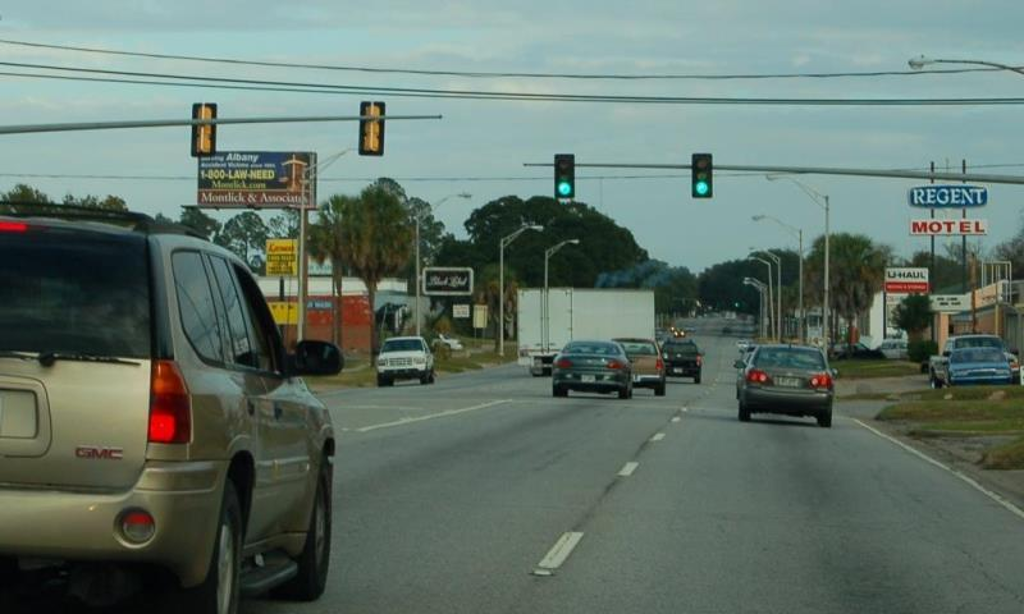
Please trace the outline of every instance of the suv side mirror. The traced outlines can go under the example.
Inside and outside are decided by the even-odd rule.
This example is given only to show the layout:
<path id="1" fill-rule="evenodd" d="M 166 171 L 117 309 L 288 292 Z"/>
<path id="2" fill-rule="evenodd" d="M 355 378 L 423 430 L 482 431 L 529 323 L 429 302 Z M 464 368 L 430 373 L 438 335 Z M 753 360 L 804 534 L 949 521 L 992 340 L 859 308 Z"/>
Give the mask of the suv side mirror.
<path id="1" fill-rule="evenodd" d="M 833 378 L 838 378 L 840 374 L 839 370 L 835 368 L 831 368 L 833 369 L 830 369 L 830 373 Z"/>
<path id="2" fill-rule="evenodd" d="M 950 357 L 952 352 L 948 350 L 942 352 L 942 356 L 948 358 Z"/>
<path id="3" fill-rule="evenodd" d="M 344 359 L 339 348 L 331 343 L 312 340 L 305 340 L 298 343 L 295 352 L 291 357 L 292 375 L 335 375 L 341 372 L 344 365 Z"/>

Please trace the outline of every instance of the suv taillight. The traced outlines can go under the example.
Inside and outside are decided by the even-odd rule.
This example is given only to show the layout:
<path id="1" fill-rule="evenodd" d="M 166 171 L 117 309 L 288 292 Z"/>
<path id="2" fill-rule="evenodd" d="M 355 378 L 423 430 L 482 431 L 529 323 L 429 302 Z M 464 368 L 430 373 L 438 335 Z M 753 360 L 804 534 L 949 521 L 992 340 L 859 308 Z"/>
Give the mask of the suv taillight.
<path id="1" fill-rule="evenodd" d="M 191 439 L 191 412 L 188 390 L 181 372 L 173 361 L 159 360 L 153 362 L 151 381 L 151 399 L 148 432 L 148 440 L 152 443 L 174 444 L 189 443 Z"/>
<path id="2" fill-rule="evenodd" d="M 659 356 L 656 363 L 656 368 L 659 372 L 660 371 L 664 370 L 664 364 L 663 359 Z"/>
<path id="3" fill-rule="evenodd" d="M 28 227 L 26 223 L 16 222 L 0 221 L 0 232 L 12 232 L 23 233 L 27 231 Z"/>
<path id="4" fill-rule="evenodd" d="M 833 381 L 831 375 L 825 373 L 812 376 L 810 383 L 811 387 L 817 389 L 821 388 L 824 389 L 831 389 L 833 386 Z"/>
<path id="5" fill-rule="evenodd" d="M 747 375 L 747 381 L 751 383 L 765 384 L 769 382 L 770 379 L 766 372 L 759 369 L 752 369 Z"/>

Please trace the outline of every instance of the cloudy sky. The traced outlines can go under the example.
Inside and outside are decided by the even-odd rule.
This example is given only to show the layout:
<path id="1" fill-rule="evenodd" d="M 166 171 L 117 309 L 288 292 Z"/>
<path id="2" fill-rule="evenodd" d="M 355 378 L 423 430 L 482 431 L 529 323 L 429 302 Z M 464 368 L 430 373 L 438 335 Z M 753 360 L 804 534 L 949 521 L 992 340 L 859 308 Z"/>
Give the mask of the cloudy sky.
<path id="1" fill-rule="evenodd" d="M 583 1 L 347 2 L 96 0 L 85 2 L 35 0 L 0 7 L 0 38 L 13 41 L 293 63 L 455 71 L 650 74 L 738 74 L 903 71 L 913 55 L 1024 64 L 1024 5 L 1018 0 L 902 0 L 845 2 L 818 0 L 638 0 L 634 2 Z M 455 192 L 470 191 L 473 199 L 446 201 L 437 214 L 458 235 L 470 210 L 495 198 L 552 193 L 550 170 L 523 168 L 523 162 L 549 162 L 555 152 L 575 152 L 578 162 L 687 163 L 693 151 L 712 151 L 718 164 L 907 168 L 969 164 L 993 173 L 1024 174 L 1024 123 L 1019 106 L 954 107 L 857 107 L 658 105 L 422 99 L 383 96 L 390 114 L 443 114 L 444 120 L 388 124 L 386 156 L 375 160 L 350 154 L 323 172 L 319 194 L 356 191 L 372 176 L 395 176 L 411 194 L 435 201 Z M 113 56 L 0 44 L 0 62 L 343 85 L 573 94 L 818 98 L 915 98 L 1024 97 L 1024 76 L 1006 72 L 835 79 L 594 81 L 504 77 L 491 79 L 256 67 Z M 613 178 L 659 171 L 578 170 L 577 196 L 629 228 L 654 257 L 697 270 L 756 248 L 793 243 L 777 227 L 751 222 L 751 215 L 769 213 L 814 235 L 822 232 L 822 212 L 792 183 L 718 172 L 713 200 L 690 200 L 688 177 Z M 5 136 L 0 153 L 0 190 L 25 181 L 56 197 L 68 193 L 121 194 L 134 209 L 176 217 L 181 204 L 195 203 L 195 160 L 189 157 L 187 128 Z M 187 117 L 192 102 L 218 102 L 221 116 L 354 114 L 365 95 L 243 91 L 46 80 L 0 75 L 0 123 L 13 124 Z M 927 240 L 909 238 L 906 190 L 917 181 L 816 176 L 801 179 L 832 198 L 834 229 L 867 233 L 904 254 L 927 247 Z M 222 127 L 217 135 L 220 150 L 316 150 L 322 158 L 357 145 L 355 124 Z M 989 207 L 977 216 L 991 220 L 987 247 L 1014 234 L 1020 226 L 1024 187 L 991 186 Z M 46 70 L 6 65 L 0 71 L 56 74 Z M 124 175 L 138 179 L 86 179 L 67 175 Z"/>

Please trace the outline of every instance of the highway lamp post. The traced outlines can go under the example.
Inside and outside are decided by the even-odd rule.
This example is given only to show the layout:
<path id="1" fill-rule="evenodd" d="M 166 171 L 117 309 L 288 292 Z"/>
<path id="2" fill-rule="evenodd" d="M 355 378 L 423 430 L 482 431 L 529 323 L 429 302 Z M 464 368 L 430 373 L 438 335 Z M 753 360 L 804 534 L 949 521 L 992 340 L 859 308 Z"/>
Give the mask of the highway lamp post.
<path id="1" fill-rule="evenodd" d="M 1024 75 L 1024 68 L 991 61 L 977 60 L 953 59 L 933 59 L 922 56 L 908 60 L 909 67 L 914 70 L 922 70 L 927 66 L 937 64 L 960 64 L 985 66 L 1002 70 L 1005 70 Z"/>
<path id="2" fill-rule="evenodd" d="M 743 284 L 749 286 L 753 287 L 758 290 L 759 302 L 759 314 L 761 333 L 761 339 L 768 337 L 767 324 L 765 313 L 765 285 L 761 281 L 748 277 L 743 280 Z"/>
<path id="3" fill-rule="evenodd" d="M 806 314 L 804 310 L 804 293 L 803 289 L 804 279 L 803 269 L 804 263 L 803 233 L 801 228 L 794 227 L 772 216 L 763 214 L 751 217 L 755 221 L 770 220 L 796 236 L 798 240 L 799 263 L 798 282 L 798 296 L 799 339 L 801 344 L 806 344 Z"/>
<path id="4" fill-rule="evenodd" d="M 415 290 L 415 332 L 416 336 L 421 336 L 421 293 L 423 284 L 422 280 L 421 265 L 421 229 L 422 215 L 416 215 L 415 218 Z M 452 198 L 460 198 L 467 199 L 471 198 L 471 194 L 463 192 L 446 196 L 430 207 L 431 212 L 437 210 L 443 203 Z"/>
<path id="5" fill-rule="evenodd" d="M 549 295 L 549 259 L 563 247 L 570 244 L 577 245 L 581 242 L 577 239 L 569 239 L 561 242 L 552 247 L 545 250 L 544 267 L 544 303 L 543 318 L 544 322 L 543 335 L 543 345 L 545 354 L 549 351 L 550 339 L 550 323 L 549 310 L 550 306 Z"/>
<path id="6" fill-rule="evenodd" d="M 784 334 L 783 326 L 784 322 L 782 311 L 782 296 L 781 273 L 781 257 L 768 250 L 762 250 L 757 252 L 769 258 L 776 266 L 776 290 L 775 294 L 776 308 L 775 316 L 777 341 L 781 342 Z M 769 278 L 769 285 L 772 280 Z"/>
<path id="7" fill-rule="evenodd" d="M 780 179 L 785 179 L 795 184 L 806 194 L 810 197 L 812 201 L 824 210 L 825 217 L 824 222 L 825 241 L 824 252 L 824 279 L 822 315 L 822 329 L 824 349 L 826 353 L 830 351 L 830 308 L 829 304 L 830 298 L 830 200 L 828 194 L 823 194 L 794 178 L 783 175 L 766 175 L 767 181 L 774 181 Z"/>
<path id="8" fill-rule="evenodd" d="M 514 232 L 500 239 L 499 260 L 499 320 L 498 324 L 499 350 L 500 356 L 504 357 L 505 323 L 504 309 L 505 301 L 504 260 L 504 254 L 505 248 L 515 240 L 523 233 L 528 230 L 542 231 L 544 226 L 534 225 L 527 225 L 525 224 Z"/>
<path id="9" fill-rule="evenodd" d="M 770 325 L 770 335 L 774 338 L 778 339 L 778 323 L 775 318 L 772 305 L 774 301 L 773 295 L 772 278 L 772 266 L 770 261 L 751 255 L 748 258 L 748 260 L 760 262 L 766 266 L 768 270 L 767 283 L 768 305 L 768 310 Z"/>

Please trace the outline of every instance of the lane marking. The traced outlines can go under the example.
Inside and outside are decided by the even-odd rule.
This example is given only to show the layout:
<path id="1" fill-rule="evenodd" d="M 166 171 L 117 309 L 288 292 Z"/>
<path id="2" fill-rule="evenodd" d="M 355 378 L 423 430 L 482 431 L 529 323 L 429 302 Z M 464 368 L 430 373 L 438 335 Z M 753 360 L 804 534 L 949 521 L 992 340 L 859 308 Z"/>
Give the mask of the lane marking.
<path id="1" fill-rule="evenodd" d="M 1024 511 L 1013 503 L 997 493 L 987 488 L 968 475 L 935 459 L 911 446 L 857 419 L 852 419 L 856 423 L 876 435 L 887 440 L 926 462 L 951 474 L 981 493 L 1020 518 L 1024 520 Z"/>
<path id="2" fill-rule="evenodd" d="M 567 559 L 582 539 L 584 534 L 583 532 L 567 532 L 562 535 L 537 566 L 538 568 L 534 571 L 534 575 L 550 576 L 552 571 L 558 569 Z"/>
<path id="3" fill-rule="evenodd" d="M 663 433 L 659 432 L 652 437 L 650 441 L 655 442 L 662 441 L 665 437 L 665 433 Z"/>
<path id="4" fill-rule="evenodd" d="M 395 421 L 363 427 L 354 430 L 360 433 L 406 425 L 476 411 L 512 402 L 512 400 L 506 399 L 493 401 L 469 407 L 444 411 L 434 414 L 423 416 L 408 418 L 403 418 Z"/>
<path id="5" fill-rule="evenodd" d="M 677 423 L 681 421 L 681 419 L 679 416 L 675 416 L 671 418 L 671 422 L 673 423 Z"/>
<path id="6" fill-rule="evenodd" d="M 631 461 L 626 463 L 617 475 L 620 477 L 628 477 L 632 475 L 636 470 L 639 466 L 639 463 Z"/>

